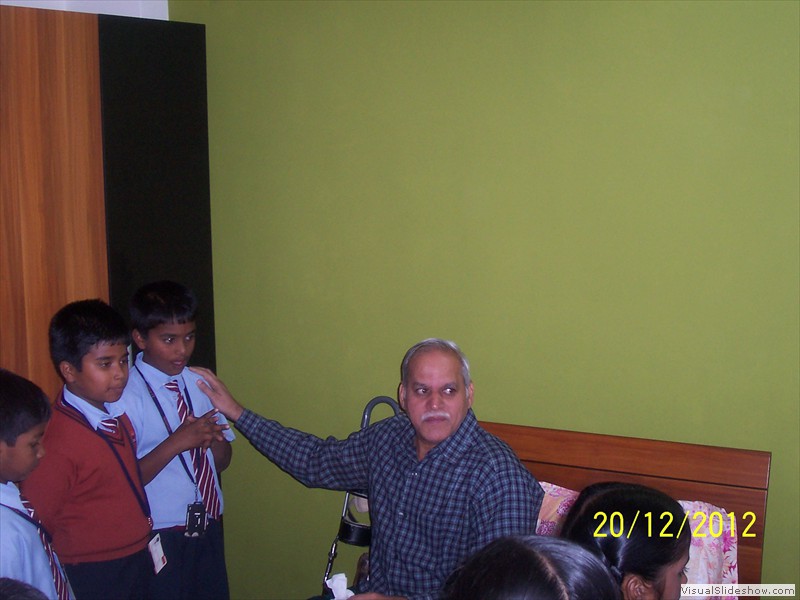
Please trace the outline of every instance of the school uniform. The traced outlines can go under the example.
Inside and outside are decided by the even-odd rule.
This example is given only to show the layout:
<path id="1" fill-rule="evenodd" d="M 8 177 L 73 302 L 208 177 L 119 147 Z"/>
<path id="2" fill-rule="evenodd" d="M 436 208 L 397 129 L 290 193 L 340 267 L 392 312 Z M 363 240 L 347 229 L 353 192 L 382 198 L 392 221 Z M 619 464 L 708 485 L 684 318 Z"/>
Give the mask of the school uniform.
<path id="1" fill-rule="evenodd" d="M 63 565 L 78 598 L 143 598 L 153 568 L 147 548 L 151 529 L 147 502 L 138 467 L 133 428 L 118 403 L 108 403 L 106 413 L 65 389 L 55 403 L 52 417 L 42 439 L 47 452 L 38 466 L 19 487 L 30 501 L 40 521 L 52 536 L 52 544 Z M 113 430 L 101 421 L 112 418 L 116 420 Z"/>
<path id="2" fill-rule="evenodd" d="M 0 577 L 20 580 L 43 592 L 49 600 L 57 600 L 58 597 L 49 559 L 40 537 L 36 523 L 25 517 L 28 513 L 27 508 L 23 505 L 18 488 L 13 482 L 0 484 Z M 58 559 L 54 555 L 57 569 L 64 571 Z"/>
<path id="3" fill-rule="evenodd" d="M 159 534 L 167 563 L 154 579 L 150 597 L 155 599 L 208 598 L 216 600 L 229 597 L 221 519 L 210 519 L 205 535 L 194 538 L 184 536 L 187 516 L 187 506 L 201 500 L 191 451 L 186 451 L 175 457 L 145 486 L 152 513 L 154 534 Z M 175 392 L 166 389 L 169 382 L 176 381 L 191 414 L 200 417 L 214 408 L 209 399 L 195 384 L 201 378 L 185 368 L 178 376 L 170 376 L 147 364 L 139 353 L 129 374 L 129 380 L 121 400 L 135 430 L 137 439 L 137 454 L 140 459 L 149 453 L 181 425 Z M 219 479 L 212 452 L 208 450 L 205 454 L 213 470 L 213 484 L 218 496 L 221 516 L 224 505 Z M 236 438 L 231 430 L 225 430 L 224 437 L 229 442 Z M 217 419 L 220 424 L 227 423 L 221 413 Z"/>

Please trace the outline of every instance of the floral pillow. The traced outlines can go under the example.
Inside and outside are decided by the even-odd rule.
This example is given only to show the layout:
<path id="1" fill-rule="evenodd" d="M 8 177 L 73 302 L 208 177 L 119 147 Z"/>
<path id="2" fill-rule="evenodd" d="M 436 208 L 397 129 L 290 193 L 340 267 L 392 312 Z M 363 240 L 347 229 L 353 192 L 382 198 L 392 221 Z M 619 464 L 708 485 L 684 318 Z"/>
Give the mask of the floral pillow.
<path id="1" fill-rule="evenodd" d="M 731 534 L 731 529 L 735 529 L 735 516 L 716 506 L 700 501 L 679 501 L 687 516 L 686 525 L 691 527 L 690 561 L 687 565 L 687 575 L 688 583 L 699 584 L 738 584 L 737 546 L 737 536 Z M 708 600 L 736 600 L 736 596 L 712 596 Z"/>
<path id="2" fill-rule="evenodd" d="M 679 501 L 687 516 L 686 525 L 691 527 L 690 561 L 687 565 L 687 575 L 688 583 L 699 584 L 738 584 L 737 545 L 737 537 L 731 534 L 732 526 L 735 532 L 735 516 L 716 506 L 700 501 Z M 559 535 L 564 519 L 578 496 L 578 492 L 546 482 L 539 482 L 545 494 L 539 516 L 536 533 L 540 535 L 555 536 Z M 706 600 L 736 600 L 732 595 L 725 597 L 711 597 Z"/>
<path id="3" fill-rule="evenodd" d="M 566 516 L 578 496 L 578 492 L 546 482 L 540 482 L 541 487 L 545 493 L 539 515 L 536 532 L 538 535 L 557 536 L 560 534 L 561 527 Z"/>

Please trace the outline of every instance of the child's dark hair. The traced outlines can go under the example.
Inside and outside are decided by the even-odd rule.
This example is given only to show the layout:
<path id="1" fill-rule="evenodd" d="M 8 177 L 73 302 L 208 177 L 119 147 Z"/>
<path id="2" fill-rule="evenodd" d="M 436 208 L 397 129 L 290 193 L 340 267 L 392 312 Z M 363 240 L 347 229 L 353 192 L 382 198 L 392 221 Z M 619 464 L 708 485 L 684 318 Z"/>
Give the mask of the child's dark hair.
<path id="1" fill-rule="evenodd" d="M 167 323 L 184 323 L 196 321 L 198 306 L 197 297 L 192 290 L 179 283 L 165 280 L 144 285 L 136 291 L 131 300 L 130 307 L 131 327 L 145 337 L 152 328 Z"/>
<path id="2" fill-rule="evenodd" d="M 0 579 L 0 599 L 7 600 L 48 600 L 46 595 L 42 591 L 23 581 L 4 577 Z"/>
<path id="3" fill-rule="evenodd" d="M 650 487 L 634 484 L 614 482 L 604 482 L 588 486 L 581 492 L 566 518 L 560 536 L 581 544 L 603 559 L 620 584 L 626 574 L 637 575 L 659 587 L 664 585 L 659 576 L 663 568 L 678 561 L 690 547 L 690 526 L 684 526 L 685 513 L 678 502 L 666 494 Z M 624 524 L 624 535 L 613 535 L 619 532 L 620 522 Z M 619 512 L 619 522 L 613 522 L 612 516 Z M 651 512 L 651 521 L 643 517 Z"/>
<path id="4" fill-rule="evenodd" d="M 19 435 L 23 434 L 36 426 L 49 420 L 51 413 L 51 405 L 46 395 L 36 384 L 10 371 L 0 368 L 0 441 L 4 442 L 9 446 L 14 446 Z"/>
<path id="5" fill-rule="evenodd" d="M 590 552 L 579 545 L 562 539 L 542 536 L 529 535 L 498 538 L 470 557 L 465 564 L 455 571 L 448 580 L 443 591 L 442 600 L 618 600 L 621 596 L 619 587 L 613 579 L 604 564 Z"/>
<path id="6" fill-rule="evenodd" d="M 121 343 L 126 345 L 130 344 L 130 334 L 124 319 L 118 311 L 99 299 L 92 299 L 73 302 L 60 309 L 52 318 L 49 329 L 49 338 L 51 359 L 56 369 L 60 373 L 59 366 L 64 360 L 80 371 L 82 359 L 97 343 L 112 344 Z"/>

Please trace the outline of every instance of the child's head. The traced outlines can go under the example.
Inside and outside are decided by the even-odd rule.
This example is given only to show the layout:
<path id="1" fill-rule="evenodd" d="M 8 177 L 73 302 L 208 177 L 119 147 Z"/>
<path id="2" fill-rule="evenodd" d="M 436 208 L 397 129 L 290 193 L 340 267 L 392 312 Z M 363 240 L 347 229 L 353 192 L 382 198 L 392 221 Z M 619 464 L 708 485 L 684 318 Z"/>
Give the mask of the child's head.
<path id="1" fill-rule="evenodd" d="M 50 323 L 49 336 L 51 358 L 59 374 L 65 382 L 68 390 L 93 405 L 102 409 L 104 403 L 117 401 L 121 395 L 128 378 L 128 355 L 129 333 L 123 317 L 113 308 L 100 299 L 76 301 L 66 305 L 55 314 Z"/>
<path id="2" fill-rule="evenodd" d="M 605 482 L 589 486 L 582 491 L 565 520 L 560 536 L 579 543 L 603 558 L 620 584 L 624 600 L 677 600 L 680 596 L 680 585 L 686 582 L 684 570 L 689 558 L 691 526 L 684 522 L 685 514 L 679 503 L 669 496 L 655 489 L 640 485 L 614 482 Z"/>
<path id="3" fill-rule="evenodd" d="M 143 354 L 144 361 L 170 376 L 179 374 L 188 363 L 194 350 L 196 329 L 195 324 L 198 306 L 197 298 L 191 290 L 181 284 L 170 281 L 160 281 L 143 286 L 134 294 L 130 306 L 131 323 L 133 330 L 133 339 Z"/>
<path id="4" fill-rule="evenodd" d="M 0 578 L 0 598 L 7 600 L 48 600 L 47 596 L 42 591 L 23 581 L 4 577 Z"/>
<path id="5" fill-rule="evenodd" d="M 604 564 L 590 552 L 579 545 L 559 538 L 529 535 L 498 538 L 469 558 L 466 563 L 453 573 L 445 586 L 443 598 L 447 600 L 619 600 L 620 591 Z"/>
<path id="6" fill-rule="evenodd" d="M 0 367 L 0 483 L 23 481 L 33 470 L 44 455 L 44 447 L 40 442 L 51 413 L 51 408 L 48 398 L 38 386 L 24 378 Z"/>

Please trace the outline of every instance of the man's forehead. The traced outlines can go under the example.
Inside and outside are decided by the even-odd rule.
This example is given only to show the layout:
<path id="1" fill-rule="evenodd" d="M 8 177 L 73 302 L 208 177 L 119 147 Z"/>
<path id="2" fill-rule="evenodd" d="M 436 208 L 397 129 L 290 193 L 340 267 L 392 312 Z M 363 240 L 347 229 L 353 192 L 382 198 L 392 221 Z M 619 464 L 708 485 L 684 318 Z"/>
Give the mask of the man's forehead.
<path id="1" fill-rule="evenodd" d="M 422 371 L 427 371 L 432 367 L 441 365 L 445 360 L 448 369 L 452 369 L 455 377 L 459 380 L 461 379 L 461 364 L 459 358 L 454 352 L 433 348 L 417 354 L 412 358 L 409 364 L 409 379 L 414 380 L 422 376 Z"/>

